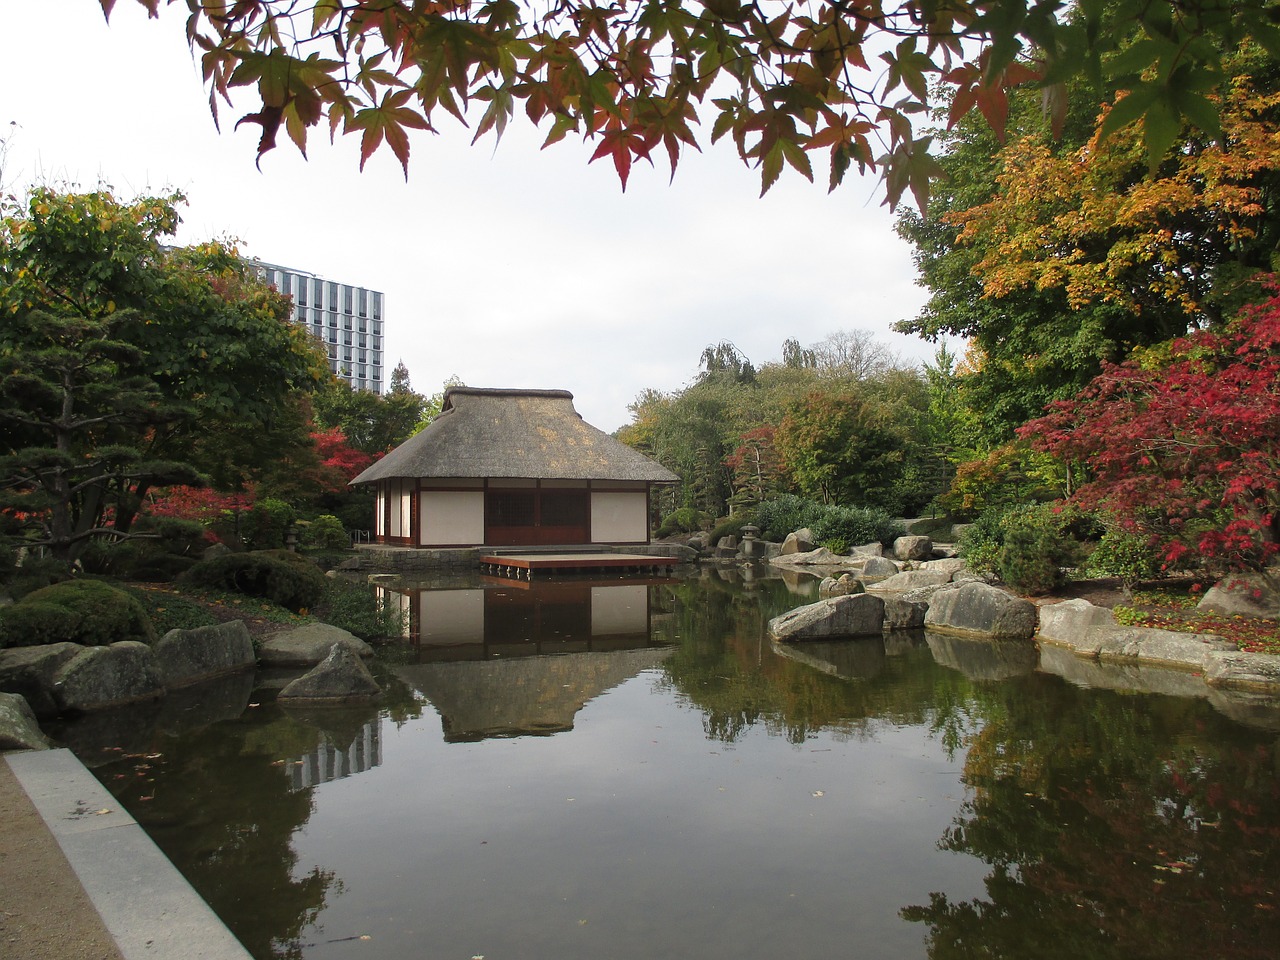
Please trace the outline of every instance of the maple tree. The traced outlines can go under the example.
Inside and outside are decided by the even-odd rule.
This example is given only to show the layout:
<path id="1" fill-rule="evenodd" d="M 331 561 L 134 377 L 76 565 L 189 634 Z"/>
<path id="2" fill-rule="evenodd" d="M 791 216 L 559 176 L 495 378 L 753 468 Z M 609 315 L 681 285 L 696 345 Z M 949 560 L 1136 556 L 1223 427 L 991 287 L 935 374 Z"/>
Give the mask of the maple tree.
<path id="1" fill-rule="evenodd" d="M 0 516 L 8 534 L 25 546 L 46 546 L 59 561 L 73 562 L 93 538 L 126 538 L 150 487 L 202 482 L 197 462 L 226 464 L 223 448 L 252 437 L 259 445 L 296 391 L 314 388 L 326 367 L 304 330 L 291 322 L 289 301 L 255 280 L 233 251 L 217 244 L 182 250 L 166 250 L 161 241 L 177 226 L 179 197 L 146 197 L 125 203 L 104 192 L 66 195 L 38 188 L 23 206 L 9 200 L 0 209 L 0 354 Z M 264 451 L 279 457 L 279 446 Z"/>
<path id="2" fill-rule="evenodd" d="M 1265 3 L 1212 0 L 1092 0 L 1070 5 L 1052 0 L 944 0 L 775 2 L 644 0 L 633 2 L 470 0 L 188 0 L 188 37 L 199 58 L 214 112 L 238 88 L 255 88 L 258 108 L 238 119 L 262 127 L 258 158 L 274 147 L 281 128 L 304 153 L 312 126 L 360 137 L 361 165 L 384 144 L 408 171 L 411 130 L 438 130 L 441 113 L 476 123 L 475 137 L 504 131 L 520 107 L 532 123 L 546 126 L 548 145 L 574 133 L 597 142 L 592 159 L 610 159 L 624 187 L 634 164 L 662 151 L 674 170 L 686 149 L 701 149 L 695 128 L 710 118 L 710 141 L 730 138 L 742 160 L 760 168 L 764 191 L 789 167 L 813 180 L 812 154 L 827 155 L 833 189 L 853 169 L 882 171 L 891 206 L 910 190 L 922 206 L 937 165 L 928 154 L 932 138 L 915 127 L 937 78 L 954 86 L 953 117 L 977 110 L 1000 132 L 1008 113 L 1007 88 L 1030 80 L 1040 84 L 1055 121 L 1064 114 L 1066 81 L 1080 72 L 1105 74 L 1132 92 L 1118 118 L 1143 121 L 1146 150 L 1156 159 L 1172 145 L 1185 119 L 1216 133 L 1216 109 L 1205 93 L 1219 78 L 1220 52 L 1253 35 L 1271 51 L 1280 51 L 1280 34 Z M 1120 46 L 1133 29 L 1142 33 L 1141 43 Z M 161 0 L 138 0 L 154 16 Z M 117 0 L 99 0 L 109 18 Z"/>
<path id="3" fill-rule="evenodd" d="M 1109 366 L 1075 399 L 1057 402 L 1049 414 L 1022 427 L 1021 435 L 1064 461 L 1083 463 L 1090 476 L 1072 498 L 1087 507 L 1103 507 L 1119 518 L 1125 529 L 1154 538 L 1162 545 L 1166 565 L 1183 565 L 1200 558 L 1214 570 L 1261 570 L 1280 553 L 1280 293 L 1264 303 L 1246 308 L 1236 320 L 1221 329 L 1199 331 L 1134 356 L 1123 364 Z"/>

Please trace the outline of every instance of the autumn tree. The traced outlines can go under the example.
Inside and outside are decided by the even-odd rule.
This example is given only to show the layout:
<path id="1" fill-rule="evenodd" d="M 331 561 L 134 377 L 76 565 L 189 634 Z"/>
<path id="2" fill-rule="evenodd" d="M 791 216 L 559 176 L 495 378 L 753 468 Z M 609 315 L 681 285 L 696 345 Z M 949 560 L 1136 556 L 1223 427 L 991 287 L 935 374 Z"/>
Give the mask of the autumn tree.
<path id="1" fill-rule="evenodd" d="M 407 367 L 399 362 L 393 372 L 388 393 L 383 395 L 363 390 L 354 390 L 345 382 L 334 376 L 316 394 L 313 400 L 316 424 L 324 430 L 338 429 L 353 447 L 369 455 L 382 455 L 393 449 L 413 434 L 427 406 L 427 398 L 412 389 Z"/>
<path id="2" fill-rule="evenodd" d="M 25 545 L 46 547 L 61 560 L 72 562 L 95 536 L 126 537 L 148 489 L 160 484 L 197 482 L 202 449 L 211 463 L 220 456 L 218 438 L 269 426 L 293 391 L 313 388 L 325 366 L 301 328 L 289 321 L 289 302 L 255 280 L 233 252 L 217 244 L 173 252 L 160 244 L 176 227 L 178 196 L 121 202 L 105 192 L 62 195 L 42 188 L 32 193 L 25 207 L 6 207 L 0 237 L 0 419 L 5 426 L 0 454 L 0 508 L 9 534 Z"/>
<path id="3" fill-rule="evenodd" d="M 1222 329 L 1201 330 L 1108 368 L 1075 399 L 1058 403 L 1048 415 L 1026 425 L 1020 433 L 1065 462 L 1082 462 L 1089 478 L 1073 498 L 1088 507 L 1102 507 L 1117 517 L 1127 531 L 1143 534 L 1163 547 L 1164 558 L 1171 567 L 1203 561 L 1213 570 L 1261 570 L 1280 553 L 1280 294 L 1250 309 Z"/>
<path id="4" fill-rule="evenodd" d="M 673 171 L 687 149 L 701 149 L 696 129 L 709 120 L 711 143 L 728 137 L 744 162 L 760 169 L 764 191 L 789 167 L 813 180 L 813 153 L 826 158 L 833 189 L 852 168 L 882 172 L 891 206 L 910 190 L 922 206 L 935 165 L 930 155 L 931 136 L 916 125 L 929 101 L 929 81 L 941 78 L 954 85 L 953 116 L 979 110 L 998 133 L 1004 128 L 1008 87 L 1034 80 L 1043 90 L 1053 118 L 1063 115 L 1066 82 L 1079 73 L 1104 74 L 1132 95 L 1123 115 L 1143 119 L 1146 150 L 1156 159 L 1171 146 L 1185 118 L 1214 133 L 1217 113 L 1205 93 L 1219 80 L 1220 49 L 1234 49 L 1246 35 L 1280 51 L 1280 35 L 1265 3 L 1222 4 L 1216 0 L 1125 0 L 1071 5 L 1014 0 L 845 4 L 839 0 L 800 3 L 655 2 L 601 6 L 576 0 L 554 4 L 325 0 L 307 5 L 285 0 L 245 0 L 232 4 L 189 3 L 188 35 L 209 85 L 213 110 L 240 88 L 251 88 L 254 108 L 238 120 L 261 126 L 259 157 L 274 147 L 281 128 L 304 153 L 310 129 L 319 125 L 361 138 L 361 164 L 385 144 L 408 171 L 411 130 L 439 130 L 445 114 L 500 136 L 519 110 L 554 143 L 574 133 L 596 143 L 592 159 L 611 160 L 625 188 L 633 163 L 664 153 Z M 1115 55 L 1135 32 L 1144 42 Z M 160 0 L 138 0 L 155 16 Z M 117 0 L 99 0 L 109 17 Z"/>

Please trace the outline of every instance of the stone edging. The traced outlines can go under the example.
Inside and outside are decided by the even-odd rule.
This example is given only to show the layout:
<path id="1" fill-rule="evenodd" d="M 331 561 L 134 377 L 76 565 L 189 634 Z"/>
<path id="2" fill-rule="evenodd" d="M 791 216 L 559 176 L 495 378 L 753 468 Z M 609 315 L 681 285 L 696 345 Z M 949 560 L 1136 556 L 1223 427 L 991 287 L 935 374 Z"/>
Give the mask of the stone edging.
<path id="1" fill-rule="evenodd" d="M 1078 658 L 1127 665 L 1149 665 L 1185 671 L 1200 675 L 1208 686 L 1252 692 L 1280 693 L 1280 658 L 1267 654 L 1241 652 L 1232 643 L 1216 635 L 1184 633 L 1153 628 L 1128 627 L 1117 624 L 1110 610 L 1076 599 L 1040 606 L 1036 639 L 1040 642 L 1068 650 Z"/>
<path id="2" fill-rule="evenodd" d="M 0 759 L 8 764 L 62 850 L 124 960 L 252 960 L 245 949 L 135 821 L 68 749 L 9 754 Z"/>

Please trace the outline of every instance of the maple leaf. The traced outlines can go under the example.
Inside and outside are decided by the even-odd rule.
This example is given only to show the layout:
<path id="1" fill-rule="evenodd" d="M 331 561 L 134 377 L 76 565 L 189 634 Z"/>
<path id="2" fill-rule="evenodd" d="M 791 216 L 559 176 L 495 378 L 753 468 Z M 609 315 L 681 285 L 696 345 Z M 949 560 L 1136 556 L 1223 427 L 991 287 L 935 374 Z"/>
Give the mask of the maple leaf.
<path id="1" fill-rule="evenodd" d="M 376 107 L 371 106 L 357 111 L 347 122 L 347 129 L 362 129 L 360 170 L 362 170 L 367 160 L 380 145 L 385 141 L 402 164 L 406 181 L 408 177 L 409 145 L 406 127 L 428 130 L 433 128 L 420 113 L 405 105 L 412 95 L 411 90 L 396 90 L 385 93 L 380 105 Z"/>

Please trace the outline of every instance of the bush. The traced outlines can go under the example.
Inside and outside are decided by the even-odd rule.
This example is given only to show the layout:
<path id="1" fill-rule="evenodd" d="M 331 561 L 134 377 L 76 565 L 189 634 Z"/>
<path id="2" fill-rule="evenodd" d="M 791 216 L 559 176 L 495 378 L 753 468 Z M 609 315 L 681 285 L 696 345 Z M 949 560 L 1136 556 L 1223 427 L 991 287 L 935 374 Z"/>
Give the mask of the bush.
<path id="1" fill-rule="evenodd" d="M 350 537 L 337 517 L 332 515 L 322 515 L 304 525 L 302 533 L 302 543 L 305 547 L 321 550 L 342 550 L 350 547 Z"/>
<path id="2" fill-rule="evenodd" d="M 1150 538 L 1127 531 L 1117 525 L 1109 524 L 1087 562 L 1087 569 L 1092 576 L 1119 578 L 1126 597 L 1132 597 L 1133 586 L 1141 581 L 1157 579 L 1163 572 L 1160 551 Z"/>
<path id="3" fill-rule="evenodd" d="M 144 519 L 137 527 L 139 536 L 118 541 L 104 539 L 92 542 L 83 553 L 81 561 L 85 571 L 98 575 L 147 582 L 171 582 L 192 566 L 207 544 L 203 526 L 198 522 L 169 517 Z"/>
<path id="4" fill-rule="evenodd" d="M 240 523 L 241 535 L 246 545 L 252 550 L 263 550 L 284 548 L 286 532 L 296 519 L 296 511 L 288 504 L 277 499 L 265 498 L 256 503 L 250 511 L 242 517 Z"/>
<path id="5" fill-rule="evenodd" d="M 1087 526 L 1081 515 L 1058 504 L 1043 503 L 1019 505 L 1001 510 L 989 510 L 979 516 L 960 539 L 958 551 L 973 572 L 983 576 L 997 577 L 1018 591 L 1033 594 L 1048 592 L 1063 582 L 1062 568 L 1078 562 L 1079 545 L 1067 532 L 1074 527 Z"/>
<path id="6" fill-rule="evenodd" d="M 14 600 L 18 600 L 37 590 L 68 579 L 70 575 L 67 564 L 49 557 L 40 557 L 27 555 L 20 564 L 5 571 L 3 579 L 5 589 Z"/>
<path id="7" fill-rule="evenodd" d="M 97 580 L 82 579 L 64 581 L 32 592 L 19 602 L 0 611 L 0 647 L 30 646 L 67 641 L 89 646 L 104 645 L 125 640 L 153 641 L 157 634 L 142 604 L 133 596 Z"/>
<path id="8" fill-rule="evenodd" d="M 197 587 L 230 591 L 266 599 L 295 613 L 312 608 L 321 600 L 325 592 L 326 578 L 320 570 L 306 559 L 284 551 L 272 551 L 225 555 L 198 562 L 181 579 L 182 583 Z"/>
<path id="9" fill-rule="evenodd" d="M 800 529 L 814 527 L 826 508 L 822 505 L 795 495 L 783 495 L 772 500 L 764 501 L 757 506 L 755 511 L 756 525 L 760 527 L 762 538 L 772 542 L 779 542 L 785 539 L 788 534 Z"/>
<path id="10" fill-rule="evenodd" d="M 667 515 L 662 521 L 657 531 L 657 537 L 662 538 L 681 533 L 693 533 L 702 529 L 703 524 L 709 522 L 711 518 L 709 514 L 691 507 L 682 507 Z"/>
<path id="11" fill-rule="evenodd" d="M 219 620 L 203 606 L 181 596 L 169 589 L 156 590 L 131 587 L 123 587 L 127 592 L 138 600 L 145 610 L 159 637 L 174 629 L 191 629 L 218 624 Z"/>
<path id="12" fill-rule="evenodd" d="M 731 517 L 720 519 L 712 528 L 709 533 L 709 542 L 714 547 L 722 537 L 731 536 L 741 539 L 741 527 L 755 524 L 754 510 L 749 512 L 744 511 Z"/>
<path id="13" fill-rule="evenodd" d="M 837 506 L 826 507 L 812 529 L 816 542 L 835 553 L 845 553 L 854 546 L 876 542 L 888 545 L 904 533 L 903 525 L 881 509 Z"/>
<path id="14" fill-rule="evenodd" d="M 398 607 L 377 596 L 371 586 L 337 578 L 326 578 L 324 597 L 316 610 L 312 611 L 316 617 L 326 623 L 344 629 L 366 641 L 403 636 L 405 631 L 405 614 Z"/>

